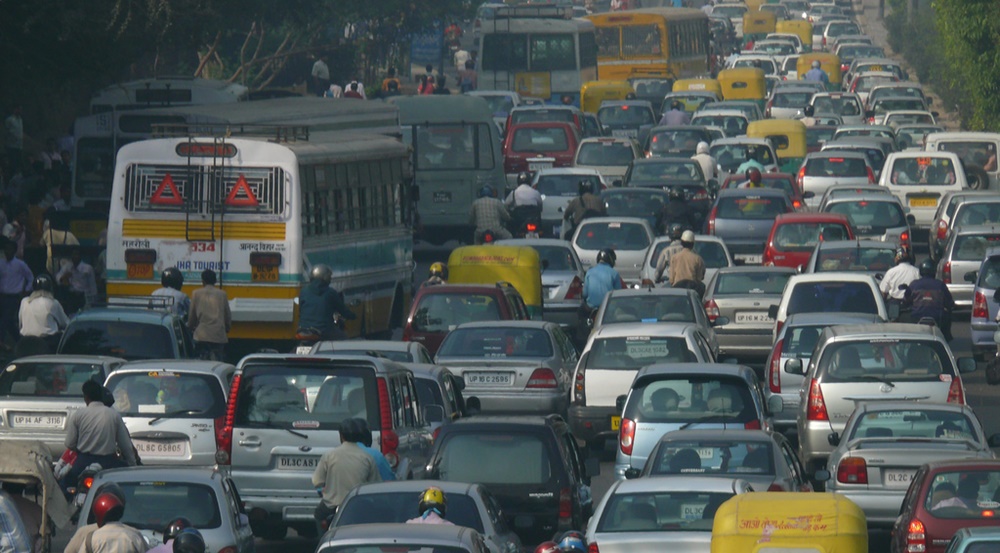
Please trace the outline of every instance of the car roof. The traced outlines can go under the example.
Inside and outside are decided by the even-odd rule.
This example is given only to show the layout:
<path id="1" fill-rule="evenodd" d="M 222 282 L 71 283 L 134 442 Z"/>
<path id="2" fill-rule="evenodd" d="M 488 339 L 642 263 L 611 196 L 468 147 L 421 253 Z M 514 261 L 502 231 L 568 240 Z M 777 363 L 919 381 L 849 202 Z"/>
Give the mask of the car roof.
<path id="1" fill-rule="evenodd" d="M 926 142 L 935 141 L 956 141 L 960 142 L 975 141 L 991 141 L 1000 140 L 1000 133 L 980 132 L 941 132 L 929 133 L 926 138 Z"/>
<path id="2" fill-rule="evenodd" d="M 942 333 L 936 327 L 928 325 L 905 323 L 882 323 L 847 325 L 839 325 L 828 327 L 825 332 L 829 332 L 832 338 L 852 338 L 856 337 L 870 340 L 876 337 L 881 338 L 940 338 L 943 343 Z"/>
<path id="3" fill-rule="evenodd" d="M 648 107 L 652 108 L 652 103 L 647 100 L 603 100 L 598 108 L 610 107 L 633 106 Z"/>
<path id="4" fill-rule="evenodd" d="M 7 362 L 6 365 L 17 363 L 69 363 L 80 364 L 89 363 L 102 364 L 118 362 L 124 363 L 128 360 L 119 357 L 95 355 L 57 354 L 45 354 L 41 355 L 35 355 L 16 358 Z"/>
<path id="5" fill-rule="evenodd" d="M 722 145 L 742 144 L 743 145 L 759 145 L 770 146 L 770 142 L 764 138 L 753 138 L 742 135 L 735 137 L 728 137 L 717 139 L 712 142 L 711 146 Z"/>
<path id="6" fill-rule="evenodd" d="M 319 541 L 318 551 L 341 542 L 360 540 L 366 544 L 382 542 L 400 543 L 415 542 L 425 542 L 430 545 L 445 546 L 458 546 L 471 543 L 471 536 L 478 532 L 474 529 L 455 525 L 434 524 L 377 523 L 340 526 L 328 530 Z"/>
<path id="7" fill-rule="evenodd" d="M 752 374 L 754 370 L 743 365 L 716 363 L 659 363 L 642 367 L 634 379 L 633 386 L 642 377 L 697 374 L 702 375 L 731 376 L 745 378 L 748 372 Z"/>
<path id="8" fill-rule="evenodd" d="M 474 425 L 494 425 L 513 426 L 542 427 L 565 422 L 560 416 L 556 415 L 476 415 L 475 417 L 463 418 L 457 420 L 441 428 L 448 429 L 459 428 Z"/>
<path id="9" fill-rule="evenodd" d="M 713 242 L 724 245 L 726 244 L 723 239 L 714 235 L 708 235 L 696 234 L 696 239 L 695 243 L 702 242 Z M 661 243 L 669 243 L 674 240 L 669 236 L 656 236 L 650 246 L 655 246 Z M 669 290 L 669 287 L 659 287 L 658 290 Z"/>
<path id="10" fill-rule="evenodd" d="M 617 143 L 626 144 L 631 146 L 634 142 L 631 138 L 604 136 L 597 137 L 591 137 L 585 138 L 580 141 L 580 145 L 594 143 Z"/>
<path id="11" fill-rule="evenodd" d="M 957 413 L 971 414 L 973 409 L 964 404 L 933 402 L 910 402 L 890 401 L 865 401 L 858 404 L 857 409 L 868 412 L 875 411 L 887 411 L 912 409 L 917 410 L 924 409 Z"/>
<path id="12" fill-rule="evenodd" d="M 728 197 L 759 196 L 767 196 L 787 198 L 787 194 L 784 190 L 773 188 L 768 188 L 738 189 L 728 188 L 719 191 L 717 198 L 720 199 Z"/>
<path id="13" fill-rule="evenodd" d="M 790 213 L 779 214 L 775 219 L 775 224 L 784 223 L 821 222 L 836 222 L 849 224 L 848 218 L 842 214 L 823 212 L 794 212 Z"/>
<path id="14" fill-rule="evenodd" d="M 798 326 L 836 325 L 843 324 L 864 324 L 881 322 L 881 318 L 876 314 L 856 312 L 807 312 L 790 315 L 784 324 L 783 328 Z"/>
<path id="15" fill-rule="evenodd" d="M 852 125 L 842 125 L 838 127 L 837 131 L 886 131 L 891 133 L 893 130 L 891 126 L 885 125 L 850 124 Z"/>
<path id="16" fill-rule="evenodd" d="M 637 217 L 589 217 L 580 222 L 579 228 L 581 228 L 585 225 L 599 223 L 599 224 L 616 223 L 621 223 L 638 224 L 649 227 L 649 223 L 646 219 Z"/>
<path id="17" fill-rule="evenodd" d="M 873 277 L 867 274 L 851 272 L 840 272 L 830 271 L 832 272 L 814 273 L 810 273 L 793 275 L 789 281 L 788 286 L 799 283 L 814 282 L 839 282 L 846 281 L 871 283 L 874 281 Z"/>
<path id="18" fill-rule="evenodd" d="M 731 429 L 709 428 L 687 428 L 689 429 L 677 430 L 665 433 L 660 439 L 660 442 L 664 442 L 686 440 L 725 440 L 748 441 L 773 441 L 773 437 L 771 432 L 765 430 L 755 429 L 743 429 L 735 428 Z"/>
<path id="19" fill-rule="evenodd" d="M 835 157 L 839 158 L 858 159 L 866 159 L 865 153 L 851 151 L 837 150 L 825 150 L 827 151 L 812 152 L 808 153 L 806 157 L 807 159 L 830 158 Z"/>
<path id="20" fill-rule="evenodd" d="M 593 337 L 594 341 L 601 338 L 616 338 L 637 336 L 658 337 L 680 337 L 699 330 L 699 326 L 695 323 L 673 322 L 658 322 L 654 324 L 637 322 L 629 323 L 623 323 L 603 324 L 598 328 Z"/>
<path id="21" fill-rule="evenodd" d="M 734 493 L 738 488 L 739 479 L 720 478 L 713 476 L 697 476 L 689 474 L 670 476 L 660 476 L 621 481 L 613 490 L 614 494 L 676 491 L 686 491 L 716 493 Z"/>
<path id="22" fill-rule="evenodd" d="M 763 273 L 780 273 L 797 274 L 797 270 L 791 267 L 775 266 L 750 266 L 745 265 L 741 266 L 723 267 L 717 270 L 717 275 L 732 274 Z"/>
<path id="23" fill-rule="evenodd" d="M 798 85 L 788 85 L 774 88 L 774 93 L 807 93 L 805 92 L 816 94 L 815 89 L 810 87 Z"/>
<path id="24" fill-rule="evenodd" d="M 536 238 L 532 239 L 518 238 L 496 240 L 494 244 L 499 245 L 522 246 L 532 247 L 535 246 L 542 246 L 563 247 L 568 249 L 572 249 L 572 243 L 567 240 L 563 240 L 555 238 Z"/>
<path id="25" fill-rule="evenodd" d="M 889 155 L 896 159 L 905 158 L 938 157 L 943 158 L 947 158 L 953 160 L 958 160 L 958 156 L 956 153 L 944 151 L 927 151 L 919 150 L 917 151 L 908 151 L 894 152 Z"/>
<path id="26" fill-rule="evenodd" d="M 927 463 L 927 466 L 930 471 L 934 471 L 950 469 L 979 470 L 1000 470 L 1000 459 L 951 459 Z"/>
<path id="27" fill-rule="evenodd" d="M 888 249 L 896 250 L 899 247 L 897 243 L 878 240 L 862 240 L 842 240 L 820 241 L 817 245 L 820 249 L 837 248 L 850 248 L 854 247 L 863 248 Z"/>
<path id="28" fill-rule="evenodd" d="M 661 157 L 637 158 L 631 162 L 635 165 L 662 165 L 683 163 L 686 164 L 698 162 L 688 157 L 667 156 L 669 157 Z"/>
<path id="29" fill-rule="evenodd" d="M 555 175 L 589 175 L 600 176 L 600 172 L 596 169 L 584 167 L 564 167 L 560 168 L 546 168 L 539 170 L 536 177 Z"/>
<path id="30" fill-rule="evenodd" d="M 363 350 L 381 350 L 397 352 L 407 352 L 414 346 L 414 342 L 405 341 L 383 340 L 373 340 L 363 339 L 361 340 L 329 340 L 318 342 L 324 346 L 321 352 L 354 351 Z"/>
<path id="31" fill-rule="evenodd" d="M 231 364 L 216 361 L 189 359 L 157 359 L 155 360 L 145 360 L 129 362 L 117 368 L 114 372 L 115 374 L 127 372 L 145 372 L 162 370 L 171 372 L 190 373 L 215 374 L 236 368 Z"/>
<path id="32" fill-rule="evenodd" d="M 704 115 L 713 116 L 717 116 L 721 115 L 746 118 L 747 116 L 745 112 L 741 110 L 732 108 L 713 108 L 707 107 L 695 112 L 692 116 L 692 121 L 697 117 Z"/>
<path id="33" fill-rule="evenodd" d="M 954 230 L 955 233 L 961 235 L 969 235 L 988 234 L 1000 232 L 999 225 L 968 225 L 966 226 L 961 226 Z"/>
<path id="34" fill-rule="evenodd" d="M 499 285 L 475 284 L 456 284 L 447 283 L 431 286 L 423 286 L 418 289 L 418 294 L 424 295 L 431 294 L 454 293 L 492 293 L 499 289 Z"/>
<path id="35" fill-rule="evenodd" d="M 432 486 L 439 488 L 448 495 L 452 493 L 470 495 L 472 490 L 481 488 L 481 484 L 441 480 L 397 480 L 371 483 L 363 483 L 355 488 L 356 495 L 364 495 L 382 493 L 420 493 Z"/>
<path id="36" fill-rule="evenodd" d="M 208 467 L 186 466 L 170 466 L 159 465 L 155 466 L 138 466 L 101 470 L 95 479 L 102 483 L 107 481 L 118 482 L 167 481 L 208 483 L 221 480 L 223 474 L 214 468 Z M 95 490 L 99 487 L 95 481 Z"/>
<path id="37" fill-rule="evenodd" d="M 894 195 L 887 193 L 863 193 L 853 196 L 830 197 L 825 205 L 854 202 L 860 201 L 894 203 L 901 204 L 900 200 Z M 998 201 L 1000 201 L 1000 197 L 998 197 Z"/>
<path id="38" fill-rule="evenodd" d="M 872 100 L 877 103 L 887 101 L 907 101 L 924 102 L 920 97 L 912 96 L 906 96 L 900 95 L 898 96 L 881 96 Z"/>
<path id="39" fill-rule="evenodd" d="M 173 319 L 175 316 L 168 311 L 137 308 L 121 307 L 93 307 L 81 311 L 76 314 L 71 322 L 84 322 L 90 320 L 100 320 L 104 321 L 112 319 L 120 321 L 140 323 L 161 324 L 166 320 Z"/>
<path id="40" fill-rule="evenodd" d="M 455 330 L 459 329 L 478 328 L 516 328 L 539 329 L 547 329 L 556 323 L 542 320 L 494 320 L 492 321 L 478 321 L 463 323 L 457 326 Z"/>

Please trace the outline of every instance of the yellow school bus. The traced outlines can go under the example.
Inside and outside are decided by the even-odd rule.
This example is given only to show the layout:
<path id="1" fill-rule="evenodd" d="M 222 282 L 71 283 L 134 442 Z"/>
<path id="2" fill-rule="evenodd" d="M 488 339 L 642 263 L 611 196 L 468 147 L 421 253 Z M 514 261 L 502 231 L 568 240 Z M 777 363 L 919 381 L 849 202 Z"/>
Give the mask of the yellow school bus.
<path id="1" fill-rule="evenodd" d="M 625 80 L 638 77 L 687 78 L 708 74 L 708 59 L 710 50 L 707 15 L 699 9 L 666 8 L 645 9 L 609 12 L 587 16 L 594 24 L 597 47 L 598 80 Z"/>

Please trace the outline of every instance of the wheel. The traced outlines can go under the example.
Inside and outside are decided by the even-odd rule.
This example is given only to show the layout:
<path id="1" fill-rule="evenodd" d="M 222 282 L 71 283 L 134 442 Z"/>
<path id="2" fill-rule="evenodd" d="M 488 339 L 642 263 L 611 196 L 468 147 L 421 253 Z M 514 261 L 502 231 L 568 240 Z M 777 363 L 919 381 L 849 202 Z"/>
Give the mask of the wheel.
<path id="1" fill-rule="evenodd" d="M 989 189 L 989 176 L 982 167 L 974 165 L 970 165 L 966 167 L 966 174 L 969 186 L 972 190 L 985 190 Z"/>

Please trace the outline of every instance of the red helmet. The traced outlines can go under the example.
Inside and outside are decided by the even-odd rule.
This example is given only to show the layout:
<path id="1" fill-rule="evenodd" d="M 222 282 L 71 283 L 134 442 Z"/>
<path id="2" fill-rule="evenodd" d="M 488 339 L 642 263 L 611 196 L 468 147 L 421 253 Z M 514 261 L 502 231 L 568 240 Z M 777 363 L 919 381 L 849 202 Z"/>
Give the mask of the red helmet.
<path id="1" fill-rule="evenodd" d="M 762 180 L 762 175 L 759 169 L 752 167 L 746 170 L 746 177 L 751 183 L 756 184 L 760 184 Z"/>
<path id="2" fill-rule="evenodd" d="M 99 527 L 103 527 L 105 523 L 120 520 L 124 513 L 124 501 L 113 493 L 104 492 L 99 495 L 95 498 L 92 509 L 96 523 Z"/>
<path id="3" fill-rule="evenodd" d="M 541 543 L 535 548 L 534 553 L 561 553 L 561 549 L 557 543 L 553 541 L 547 541 Z"/>

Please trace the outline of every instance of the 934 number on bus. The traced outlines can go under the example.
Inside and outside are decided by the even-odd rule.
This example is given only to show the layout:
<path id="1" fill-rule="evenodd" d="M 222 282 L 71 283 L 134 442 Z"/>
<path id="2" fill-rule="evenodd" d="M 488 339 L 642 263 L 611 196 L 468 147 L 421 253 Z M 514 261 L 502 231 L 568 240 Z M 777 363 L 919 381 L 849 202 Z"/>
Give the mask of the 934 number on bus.
<path id="1" fill-rule="evenodd" d="M 212 252 L 216 251 L 216 246 L 215 242 L 192 242 L 189 246 L 191 252 Z"/>

